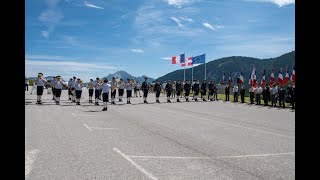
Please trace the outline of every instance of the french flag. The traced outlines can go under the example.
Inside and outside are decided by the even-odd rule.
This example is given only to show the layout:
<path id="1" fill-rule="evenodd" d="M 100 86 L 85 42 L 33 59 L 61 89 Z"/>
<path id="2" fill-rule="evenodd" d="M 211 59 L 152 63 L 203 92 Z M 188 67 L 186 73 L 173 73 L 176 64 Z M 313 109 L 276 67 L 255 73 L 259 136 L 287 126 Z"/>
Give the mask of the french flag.
<path id="1" fill-rule="evenodd" d="M 292 74 L 290 78 L 290 79 L 294 84 L 295 82 L 295 66 L 294 64 Z"/>
<path id="2" fill-rule="evenodd" d="M 239 78 L 239 82 L 240 86 L 244 81 L 243 72 L 242 68 L 240 74 Z"/>
<path id="3" fill-rule="evenodd" d="M 181 54 L 180 56 L 173 56 L 172 59 L 172 64 L 177 64 L 177 62 L 181 64 L 184 63 L 185 63 L 185 54 Z"/>
<path id="4" fill-rule="evenodd" d="M 279 69 L 278 81 L 277 81 L 279 85 L 280 83 L 282 86 L 283 83 L 283 79 L 282 68 Z"/>
<path id="5" fill-rule="evenodd" d="M 266 69 L 263 69 L 262 74 L 262 76 L 261 85 L 264 86 L 266 85 L 265 70 Z"/>
<path id="6" fill-rule="evenodd" d="M 270 80 L 270 85 L 274 85 L 275 81 L 274 70 L 272 67 L 272 70 Z"/>
<path id="7" fill-rule="evenodd" d="M 289 81 L 289 76 L 290 78 L 288 68 L 286 68 L 286 73 L 283 84 L 286 85 Z"/>
<path id="8" fill-rule="evenodd" d="M 249 81 L 250 86 L 253 87 L 256 85 L 256 71 L 254 66 L 251 74 L 251 77 Z"/>
<path id="9" fill-rule="evenodd" d="M 193 65 L 192 62 L 192 57 L 189 57 L 188 56 L 187 61 L 188 66 L 192 66 Z"/>

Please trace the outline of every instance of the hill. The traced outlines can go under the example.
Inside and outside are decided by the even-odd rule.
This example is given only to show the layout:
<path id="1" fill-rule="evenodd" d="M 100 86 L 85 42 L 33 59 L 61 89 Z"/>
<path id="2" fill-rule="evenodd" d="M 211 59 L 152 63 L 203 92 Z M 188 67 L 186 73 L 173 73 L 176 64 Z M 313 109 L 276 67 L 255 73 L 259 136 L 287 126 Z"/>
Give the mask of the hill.
<path id="1" fill-rule="evenodd" d="M 275 76 L 276 78 L 278 75 L 278 71 L 281 66 L 283 69 L 283 74 L 285 77 L 285 70 L 287 65 L 288 67 L 290 75 L 292 72 L 292 67 L 295 63 L 295 50 L 275 58 L 261 59 L 250 57 L 234 56 L 217 59 L 206 63 L 207 80 L 214 80 L 214 82 L 221 82 L 223 74 L 224 73 L 226 74 L 226 81 L 231 73 L 232 82 L 236 82 L 238 76 L 243 68 L 243 74 L 245 83 L 248 83 L 248 79 L 250 78 L 253 65 L 255 65 L 256 69 L 257 79 L 260 83 L 262 76 L 262 69 L 264 66 L 266 73 L 266 78 L 268 83 L 269 81 L 272 67 L 274 68 Z M 183 80 L 184 76 L 184 70 L 183 69 L 179 70 L 176 70 L 158 78 L 162 82 L 169 80 Z M 200 80 L 201 83 L 204 78 L 204 73 L 205 65 L 201 64 L 193 68 L 193 79 Z M 192 72 L 192 68 L 185 69 L 185 78 L 191 80 Z"/>
<path id="2" fill-rule="evenodd" d="M 135 81 L 142 83 L 143 82 L 145 77 L 149 78 L 148 79 L 147 82 L 151 82 L 155 80 L 155 79 L 145 76 L 145 75 L 137 77 L 133 76 L 125 71 L 118 71 L 112 74 L 110 74 L 105 78 L 109 78 L 107 79 L 111 80 L 113 76 L 114 77 L 117 79 L 118 79 L 122 78 L 125 81 L 127 81 L 128 78 L 131 79 L 133 78 Z"/>

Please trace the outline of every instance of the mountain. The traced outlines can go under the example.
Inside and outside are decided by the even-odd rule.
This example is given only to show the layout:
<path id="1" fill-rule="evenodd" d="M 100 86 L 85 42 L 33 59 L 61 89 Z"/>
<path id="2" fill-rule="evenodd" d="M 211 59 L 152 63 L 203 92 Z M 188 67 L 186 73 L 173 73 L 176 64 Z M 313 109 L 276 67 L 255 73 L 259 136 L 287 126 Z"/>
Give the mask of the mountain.
<path id="1" fill-rule="evenodd" d="M 222 79 L 223 73 L 225 73 L 225 79 L 228 80 L 229 74 L 231 74 L 232 80 L 235 83 L 241 71 L 241 67 L 243 69 L 244 83 L 245 85 L 249 83 L 249 79 L 251 75 L 253 64 L 256 68 L 256 73 L 258 82 L 260 83 L 262 78 L 262 69 L 264 66 L 266 73 L 266 78 L 267 82 L 269 82 L 272 66 L 274 69 L 275 79 L 277 79 L 279 68 L 282 67 L 283 69 L 283 76 L 285 76 L 287 65 L 291 76 L 292 71 L 292 67 L 295 63 L 295 50 L 275 58 L 263 59 L 248 57 L 236 56 L 220 58 L 206 63 L 207 80 L 213 80 L 217 83 L 220 83 Z M 158 78 L 161 82 L 168 80 L 184 80 L 184 70 L 182 69 L 180 70 L 176 70 Z M 201 64 L 193 68 L 193 79 L 198 79 L 201 83 L 204 78 L 205 65 Z M 189 69 L 185 69 L 185 75 L 186 79 L 191 80 L 192 72 L 192 68 L 187 68 Z"/>
<path id="2" fill-rule="evenodd" d="M 112 77 L 114 77 L 119 80 L 121 78 L 125 81 L 127 81 L 128 78 L 131 79 L 133 78 L 135 81 L 142 83 L 143 82 L 145 77 L 149 78 L 147 80 L 147 82 L 151 82 L 155 80 L 155 79 L 148 77 L 144 75 L 140 77 L 139 75 L 139 77 L 135 77 L 128 73 L 124 71 L 118 71 L 112 74 L 110 74 L 106 77 L 103 78 L 108 78 L 108 80 L 112 80 Z"/>

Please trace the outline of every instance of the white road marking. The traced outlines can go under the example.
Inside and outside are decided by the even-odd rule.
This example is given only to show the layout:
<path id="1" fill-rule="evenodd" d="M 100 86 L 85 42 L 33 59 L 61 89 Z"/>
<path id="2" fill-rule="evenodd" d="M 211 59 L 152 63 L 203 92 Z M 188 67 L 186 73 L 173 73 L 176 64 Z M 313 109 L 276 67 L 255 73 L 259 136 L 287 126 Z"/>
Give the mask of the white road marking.
<path id="1" fill-rule="evenodd" d="M 115 128 L 109 128 L 95 127 L 89 127 L 92 129 L 100 129 L 113 130 L 119 130 L 121 129 Z"/>
<path id="2" fill-rule="evenodd" d="M 220 121 L 207 118 L 196 116 L 184 113 L 183 115 L 184 115 L 200 119 L 215 121 L 220 123 L 228 125 L 242 128 L 251 130 L 263 133 L 279 136 L 283 137 L 292 138 L 296 138 L 294 137 L 281 134 L 274 133 L 262 130 L 252 128 L 244 126 L 228 123 Z M 177 114 L 176 112 L 169 110 L 161 108 L 163 110 L 165 110 L 172 113 Z"/>
<path id="3" fill-rule="evenodd" d="M 37 155 L 40 151 L 37 149 L 36 149 L 29 151 L 25 156 L 25 178 L 27 178 L 30 173 L 31 172 L 33 167 L 33 163 L 35 160 Z"/>
<path id="4" fill-rule="evenodd" d="M 93 130 L 85 124 L 82 124 L 91 131 Z"/>
<path id="5" fill-rule="evenodd" d="M 296 153 L 292 152 L 287 152 L 289 153 L 281 153 L 263 154 L 245 155 L 230 156 L 212 157 L 186 157 L 164 156 L 133 156 L 127 155 L 127 157 L 132 158 L 152 159 L 221 159 L 234 158 L 238 158 L 255 157 L 271 156 L 288 155 L 293 155 Z"/>
<path id="6" fill-rule="evenodd" d="M 117 152 L 119 154 L 128 161 L 140 171 L 144 174 L 149 178 L 153 180 L 158 180 L 158 178 L 154 177 L 152 174 L 147 171 L 141 166 L 136 163 L 130 158 L 119 150 L 120 149 L 114 148 L 113 147 L 113 151 Z"/>

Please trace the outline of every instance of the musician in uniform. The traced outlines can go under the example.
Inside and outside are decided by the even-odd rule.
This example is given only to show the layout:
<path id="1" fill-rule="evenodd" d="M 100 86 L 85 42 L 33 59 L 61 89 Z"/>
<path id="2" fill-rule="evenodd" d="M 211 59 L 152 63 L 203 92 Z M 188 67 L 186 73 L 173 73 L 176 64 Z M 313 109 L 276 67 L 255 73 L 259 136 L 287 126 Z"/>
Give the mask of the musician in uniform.
<path id="1" fill-rule="evenodd" d="M 154 90 L 156 93 L 156 103 L 160 103 L 159 98 L 161 91 L 161 87 L 160 82 L 161 81 L 157 80 L 155 86 L 154 85 Z"/>
<path id="2" fill-rule="evenodd" d="M 196 80 L 195 84 L 193 85 L 194 99 L 197 103 L 198 100 L 197 97 L 198 97 L 200 89 L 199 80 Z"/>
<path id="3" fill-rule="evenodd" d="M 79 79 L 81 78 L 77 78 L 77 81 L 75 83 L 75 87 L 76 101 L 76 105 L 80 105 L 80 101 L 81 97 L 83 84 L 82 85 L 82 80 Z"/>
<path id="4" fill-rule="evenodd" d="M 94 80 L 95 94 L 95 105 L 99 105 L 98 101 L 99 103 L 99 98 L 100 92 L 102 88 L 102 83 L 101 79 L 97 77 L 96 80 L 95 82 Z"/>
<path id="5" fill-rule="evenodd" d="M 148 104 L 147 99 L 148 92 L 149 88 L 147 81 L 147 77 L 145 77 L 145 81 L 143 82 L 141 87 L 143 92 L 143 95 L 144 103 Z"/>
<path id="6" fill-rule="evenodd" d="M 206 80 L 203 80 L 202 84 L 201 85 L 201 96 L 204 102 L 205 100 L 206 102 L 205 96 L 206 98 L 207 89 L 207 85 L 208 87 Z"/>
<path id="7" fill-rule="evenodd" d="M 120 79 L 119 86 L 119 92 L 118 90 L 119 94 L 119 102 L 122 102 L 122 98 L 124 93 L 125 83 L 124 84 L 123 79 Z"/>
<path id="8" fill-rule="evenodd" d="M 127 82 L 125 86 L 127 95 L 127 104 L 131 104 L 131 103 L 130 99 L 132 95 L 132 91 L 133 85 L 131 81 L 129 80 L 131 79 L 127 79 Z"/>
<path id="9" fill-rule="evenodd" d="M 112 82 L 110 83 L 111 87 L 111 104 L 112 104 L 116 105 L 115 100 L 116 93 L 116 89 L 118 85 L 117 81 L 116 81 L 115 77 L 112 77 Z"/>
<path id="10" fill-rule="evenodd" d="M 170 103 L 171 103 L 170 98 L 172 91 L 172 85 L 170 80 L 168 80 L 165 88 L 167 95 L 167 102 Z"/>
<path id="11" fill-rule="evenodd" d="M 54 86 L 56 81 L 56 77 L 53 77 L 53 79 L 50 83 L 52 91 L 53 96 L 52 101 L 53 99 L 56 103 L 56 97 L 55 86 Z"/>
<path id="12" fill-rule="evenodd" d="M 179 96 L 182 94 L 183 88 L 182 84 L 181 84 L 180 80 L 178 80 L 176 85 L 177 97 L 177 102 L 182 102 L 179 100 Z"/>
<path id="13" fill-rule="evenodd" d="M 109 83 L 107 78 L 103 81 L 102 88 L 102 95 L 103 103 L 103 107 L 102 111 L 107 111 L 107 105 L 109 94 L 109 93 L 111 86 Z"/>
<path id="14" fill-rule="evenodd" d="M 55 99 L 56 105 L 60 105 L 60 100 L 62 89 L 63 86 L 67 86 L 67 84 L 66 84 L 62 81 L 61 76 L 56 76 L 56 79 L 54 83 L 55 93 Z"/>
<path id="15" fill-rule="evenodd" d="M 92 98 L 94 90 L 94 86 L 93 79 L 90 79 L 90 82 L 88 83 L 89 95 L 89 103 L 93 103 Z"/>
<path id="16" fill-rule="evenodd" d="M 174 81 L 172 85 L 172 98 L 174 99 L 176 96 L 176 81 Z"/>
<path id="17" fill-rule="evenodd" d="M 75 90 L 76 78 L 74 75 L 73 80 L 71 85 L 71 89 L 72 99 L 71 97 L 72 101 L 72 102 L 76 102 L 76 95 Z"/>
<path id="18" fill-rule="evenodd" d="M 189 102 L 189 95 L 191 87 L 190 83 L 189 85 L 189 80 L 186 80 L 186 84 L 185 82 L 183 89 L 184 87 L 185 95 L 186 102 Z"/>
<path id="19" fill-rule="evenodd" d="M 68 82 L 68 92 L 69 100 L 71 100 L 72 95 L 71 91 L 73 91 L 71 89 L 73 81 L 73 80 L 71 77 Z"/>
<path id="20" fill-rule="evenodd" d="M 36 82 L 37 88 L 37 103 L 35 104 L 42 104 L 41 97 L 43 94 L 44 85 L 46 81 L 47 80 L 43 78 L 43 73 L 38 73 L 38 77 L 35 82 Z"/>

